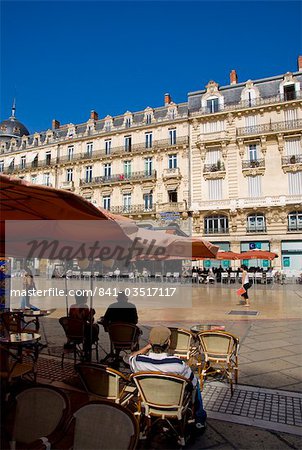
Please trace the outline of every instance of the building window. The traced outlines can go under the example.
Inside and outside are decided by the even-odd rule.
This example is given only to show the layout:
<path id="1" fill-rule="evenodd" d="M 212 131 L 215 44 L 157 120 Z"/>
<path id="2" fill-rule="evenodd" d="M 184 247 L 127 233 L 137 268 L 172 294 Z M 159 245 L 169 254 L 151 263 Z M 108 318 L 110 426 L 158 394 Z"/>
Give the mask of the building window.
<path id="1" fill-rule="evenodd" d="M 74 146 L 68 146 L 67 150 L 68 158 L 69 161 L 73 159 L 74 155 Z"/>
<path id="2" fill-rule="evenodd" d="M 174 108 L 170 108 L 168 111 L 168 116 L 170 120 L 174 120 L 176 116 L 176 109 Z"/>
<path id="3" fill-rule="evenodd" d="M 169 169 L 173 169 L 177 168 L 177 154 L 172 154 L 168 156 L 168 167 Z"/>
<path id="4" fill-rule="evenodd" d="M 4 160 L 1 160 L 0 163 L 0 173 L 4 172 Z"/>
<path id="5" fill-rule="evenodd" d="M 150 114 L 146 114 L 145 119 L 147 125 L 151 124 L 152 120 L 152 115 Z"/>
<path id="6" fill-rule="evenodd" d="M 86 146 L 86 156 L 91 156 L 93 151 L 93 143 L 91 142 L 89 143 L 87 143 Z"/>
<path id="7" fill-rule="evenodd" d="M 125 119 L 125 126 L 126 128 L 130 128 L 132 123 L 132 121 L 130 117 L 129 117 Z"/>
<path id="8" fill-rule="evenodd" d="M 111 177 L 112 172 L 112 168 L 111 163 L 108 163 L 104 164 L 104 177 L 109 178 Z"/>
<path id="9" fill-rule="evenodd" d="M 288 214 L 288 231 L 302 231 L 302 211 L 293 211 Z"/>
<path id="10" fill-rule="evenodd" d="M 144 210 L 147 211 L 152 210 L 153 206 L 153 193 L 151 192 L 143 195 L 144 203 Z"/>
<path id="11" fill-rule="evenodd" d="M 22 156 L 21 159 L 21 169 L 25 169 L 26 167 L 26 156 Z"/>
<path id="12" fill-rule="evenodd" d="M 131 194 L 123 194 L 123 212 L 130 212 L 131 208 Z"/>
<path id="13" fill-rule="evenodd" d="M 132 170 L 131 165 L 131 161 L 127 161 L 129 160 L 125 161 L 124 162 L 124 175 L 126 178 L 130 178 L 131 176 L 131 172 Z"/>
<path id="14" fill-rule="evenodd" d="M 285 152 L 286 156 L 300 155 L 302 153 L 301 142 L 300 138 L 293 138 L 289 139 L 285 139 Z"/>
<path id="15" fill-rule="evenodd" d="M 228 219 L 226 216 L 218 215 L 213 215 L 215 216 L 211 216 L 205 217 L 204 222 L 204 233 L 207 234 L 221 234 L 228 233 Z"/>
<path id="16" fill-rule="evenodd" d="M 249 176 L 248 179 L 248 193 L 249 197 L 261 197 L 262 193 L 261 188 L 261 176 L 259 175 L 257 176 Z"/>
<path id="17" fill-rule="evenodd" d="M 298 120 L 298 110 L 297 108 L 295 109 L 288 109 L 284 110 L 284 120 L 287 122 L 291 122 L 297 120 Z"/>
<path id="18" fill-rule="evenodd" d="M 49 151 L 47 151 L 45 155 L 45 164 L 47 165 L 51 165 L 51 152 Z"/>
<path id="19" fill-rule="evenodd" d="M 262 214 L 252 214 L 247 217 L 247 232 L 250 233 L 265 232 L 266 230 L 265 216 Z"/>
<path id="20" fill-rule="evenodd" d="M 112 141 L 110 140 L 105 140 L 105 153 L 106 155 L 110 155 L 111 153 L 111 147 Z"/>
<path id="21" fill-rule="evenodd" d="M 169 141 L 170 145 L 176 145 L 176 129 L 170 129 L 169 132 Z"/>
<path id="22" fill-rule="evenodd" d="M 125 136 L 124 139 L 124 148 L 126 152 L 131 152 L 132 142 L 132 137 L 130 136 Z"/>
<path id="23" fill-rule="evenodd" d="M 302 172 L 300 171 L 301 172 L 292 173 L 288 173 L 289 193 L 291 195 L 298 195 L 302 194 Z"/>
<path id="24" fill-rule="evenodd" d="M 36 167 L 34 168 L 38 167 L 38 155 L 36 155 L 32 162 L 32 167 Z"/>
<path id="25" fill-rule="evenodd" d="M 46 186 L 50 186 L 50 173 L 44 173 L 43 178 L 43 184 Z"/>
<path id="26" fill-rule="evenodd" d="M 222 198 L 222 179 L 215 179 L 213 180 L 209 180 L 207 181 L 208 185 L 208 190 L 209 200 L 221 200 Z"/>
<path id="27" fill-rule="evenodd" d="M 209 113 L 213 113 L 218 112 L 219 108 L 219 105 L 218 98 L 207 99 L 207 112 Z"/>
<path id="28" fill-rule="evenodd" d="M 284 86 L 284 99 L 285 101 L 294 100 L 296 98 L 295 85 L 293 84 L 289 85 Z"/>
<path id="29" fill-rule="evenodd" d="M 68 182 L 72 182 L 73 180 L 73 170 L 74 169 L 70 168 L 66 170 L 66 181 Z"/>
<path id="30" fill-rule="evenodd" d="M 37 175 L 32 175 L 31 178 L 31 183 L 33 184 L 37 184 Z"/>
<path id="31" fill-rule="evenodd" d="M 178 201 L 178 195 L 177 190 L 172 190 L 168 191 L 169 204 L 170 203 L 177 203 Z"/>
<path id="32" fill-rule="evenodd" d="M 152 175 L 153 165 L 153 159 L 150 157 L 146 158 L 145 159 L 145 175 L 148 176 Z"/>
<path id="33" fill-rule="evenodd" d="M 245 127 L 249 129 L 248 132 L 252 133 L 253 132 L 253 128 L 258 125 L 258 119 L 257 115 L 249 115 L 245 117 Z"/>
<path id="34" fill-rule="evenodd" d="M 109 132 L 110 130 L 111 132 L 111 121 L 106 121 L 105 124 L 105 131 Z"/>
<path id="35" fill-rule="evenodd" d="M 110 195 L 106 196 L 103 196 L 103 208 L 107 210 L 110 210 L 111 203 L 111 199 Z"/>
<path id="36" fill-rule="evenodd" d="M 214 120 L 216 121 L 212 121 L 206 122 L 202 124 L 203 128 L 203 133 L 209 133 L 220 132 L 225 130 L 225 121 L 223 120 Z"/>
<path id="37" fill-rule="evenodd" d="M 91 182 L 92 180 L 92 166 L 86 166 L 85 173 L 85 181 L 87 182 Z"/>
<path id="38" fill-rule="evenodd" d="M 256 144 L 252 144 L 248 146 L 247 153 L 247 157 L 249 161 L 257 161 L 258 159 L 258 149 Z"/>
<path id="39" fill-rule="evenodd" d="M 145 133 L 145 148 L 151 148 L 152 146 L 152 132 L 148 133 Z"/>

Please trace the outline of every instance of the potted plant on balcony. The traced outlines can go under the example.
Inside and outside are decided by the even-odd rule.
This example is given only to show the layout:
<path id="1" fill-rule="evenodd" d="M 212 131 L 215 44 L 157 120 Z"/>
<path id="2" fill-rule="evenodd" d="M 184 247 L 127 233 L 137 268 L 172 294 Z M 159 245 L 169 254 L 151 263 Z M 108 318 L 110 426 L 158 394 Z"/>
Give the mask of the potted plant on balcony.
<path id="1" fill-rule="evenodd" d="M 292 155 L 290 158 L 290 164 L 295 164 L 296 162 L 296 155 Z"/>
<path id="2" fill-rule="evenodd" d="M 220 159 L 218 159 L 216 165 L 216 169 L 217 171 L 221 171 L 222 169 L 222 164 Z"/>

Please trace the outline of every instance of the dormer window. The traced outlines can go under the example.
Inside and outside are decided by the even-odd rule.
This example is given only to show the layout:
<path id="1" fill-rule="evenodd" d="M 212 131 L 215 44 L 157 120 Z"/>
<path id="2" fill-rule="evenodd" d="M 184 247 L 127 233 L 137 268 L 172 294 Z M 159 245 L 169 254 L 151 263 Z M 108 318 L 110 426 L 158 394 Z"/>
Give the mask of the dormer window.
<path id="1" fill-rule="evenodd" d="M 208 99 L 206 104 L 207 106 L 207 112 L 212 113 L 218 112 L 219 108 L 219 101 L 217 97 L 213 98 Z"/>
<path id="2" fill-rule="evenodd" d="M 287 101 L 294 100 L 296 97 L 295 85 L 293 84 L 289 84 L 291 85 L 285 85 L 284 88 L 284 100 Z"/>
<path id="3" fill-rule="evenodd" d="M 130 117 L 127 117 L 125 120 L 125 126 L 126 128 L 130 128 L 132 123 L 132 121 Z"/>
<path id="4" fill-rule="evenodd" d="M 150 114 L 146 114 L 145 118 L 146 124 L 151 124 L 152 120 L 152 115 Z"/>

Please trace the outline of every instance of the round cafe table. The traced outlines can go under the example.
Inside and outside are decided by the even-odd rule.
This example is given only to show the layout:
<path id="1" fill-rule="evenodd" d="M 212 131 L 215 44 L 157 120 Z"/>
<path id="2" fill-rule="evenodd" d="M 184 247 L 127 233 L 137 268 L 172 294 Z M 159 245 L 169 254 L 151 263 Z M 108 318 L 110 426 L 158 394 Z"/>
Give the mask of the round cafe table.
<path id="1" fill-rule="evenodd" d="M 0 339 L 0 343 L 4 345 L 13 346 L 15 347 L 20 346 L 37 343 L 41 338 L 41 335 L 37 333 L 31 333 L 23 332 L 21 333 L 10 333 L 6 336 L 1 336 Z"/>
<path id="2" fill-rule="evenodd" d="M 191 327 L 190 330 L 192 333 L 196 333 L 196 334 L 203 331 L 224 331 L 226 327 L 218 324 L 198 324 Z"/>
<path id="3" fill-rule="evenodd" d="M 48 310 L 41 310 L 23 309 L 17 309 L 13 311 L 18 311 L 22 313 L 24 317 L 31 318 L 33 323 L 35 324 L 35 331 L 39 332 L 40 327 L 39 317 L 44 317 L 50 315 L 53 311 L 54 313 L 54 309 Z"/>

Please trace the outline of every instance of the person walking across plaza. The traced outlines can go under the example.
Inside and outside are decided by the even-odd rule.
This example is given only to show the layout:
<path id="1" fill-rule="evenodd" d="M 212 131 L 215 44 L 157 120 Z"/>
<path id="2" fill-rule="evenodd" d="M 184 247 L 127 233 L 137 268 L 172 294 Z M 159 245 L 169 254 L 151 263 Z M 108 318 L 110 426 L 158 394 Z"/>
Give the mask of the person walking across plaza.
<path id="1" fill-rule="evenodd" d="M 203 432 L 206 426 L 206 421 L 207 415 L 203 407 L 202 397 L 198 380 L 188 365 L 178 357 L 174 356 L 168 355 L 168 351 L 170 344 L 171 331 L 167 327 L 161 326 L 156 326 L 150 330 L 149 342 L 145 347 L 135 352 L 130 355 L 129 362 L 132 372 L 147 371 L 154 371 L 166 373 L 171 373 L 185 377 L 191 381 L 196 393 L 195 398 L 195 424 L 198 431 Z"/>
<path id="2" fill-rule="evenodd" d="M 248 268 L 246 265 L 242 265 L 240 269 L 242 272 L 242 286 L 245 290 L 245 291 L 241 296 L 243 299 L 245 303 L 244 302 L 244 306 L 249 307 L 250 305 L 249 301 L 248 290 L 251 286 L 252 284 L 249 278 Z"/>

